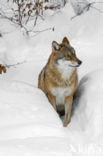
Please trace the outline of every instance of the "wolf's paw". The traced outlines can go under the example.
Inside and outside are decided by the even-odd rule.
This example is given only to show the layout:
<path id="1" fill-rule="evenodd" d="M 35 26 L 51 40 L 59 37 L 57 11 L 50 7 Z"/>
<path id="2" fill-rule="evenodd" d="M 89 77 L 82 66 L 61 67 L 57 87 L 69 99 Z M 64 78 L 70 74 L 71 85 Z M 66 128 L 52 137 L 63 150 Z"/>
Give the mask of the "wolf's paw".
<path id="1" fill-rule="evenodd" d="M 63 126 L 66 127 L 67 127 L 70 121 L 71 120 L 64 120 Z"/>

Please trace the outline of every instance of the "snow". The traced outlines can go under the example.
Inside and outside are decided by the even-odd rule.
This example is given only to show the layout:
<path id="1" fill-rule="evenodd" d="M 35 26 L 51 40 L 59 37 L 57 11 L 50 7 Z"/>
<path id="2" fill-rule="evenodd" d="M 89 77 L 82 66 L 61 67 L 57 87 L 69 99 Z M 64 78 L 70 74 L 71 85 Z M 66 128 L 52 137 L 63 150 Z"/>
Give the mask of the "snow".
<path id="1" fill-rule="evenodd" d="M 86 13 L 71 20 L 74 15 L 73 10 L 69 3 L 61 10 L 62 11 L 52 16 L 46 15 L 47 19 L 35 28 L 40 30 L 49 27 L 55 27 L 55 31 L 45 31 L 36 36 L 29 39 L 22 36 L 20 31 L 18 30 L 12 32 L 4 35 L 0 40 L 0 62 L 4 64 L 15 64 L 19 62 L 23 62 L 15 67 L 11 67 L 7 69 L 7 73 L 0 75 L 0 156 L 35 156 L 33 155 L 39 156 L 43 155 L 48 156 L 85 156 L 89 155 L 98 156 L 103 156 L 103 83 L 102 85 L 103 77 L 103 42 L 102 44 L 103 36 L 103 14 L 102 14 L 96 10 L 92 9 L 87 12 Z M 73 108 L 71 121 L 67 128 L 63 128 L 62 121 L 49 103 L 43 92 L 37 88 L 38 80 L 38 75 L 45 64 L 51 52 L 51 42 L 54 40 L 60 43 L 64 36 L 67 36 L 76 50 L 77 55 L 83 62 L 78 71 L 80 83 L 78 89 L 73 105 Z M 10 31 L 12 26 L 8 23 L 2 30 L 7 27 Z M 96 7 L 103 9 L 102 4 L 96 4 Z"/>
<path id="2" fill-rule="evenodd" d="M 90 3 L 86 0 L 72 0 L 70 1 L 76 15 L 79 15 L 86 11 L 87 11 L 87 5 Z"/>

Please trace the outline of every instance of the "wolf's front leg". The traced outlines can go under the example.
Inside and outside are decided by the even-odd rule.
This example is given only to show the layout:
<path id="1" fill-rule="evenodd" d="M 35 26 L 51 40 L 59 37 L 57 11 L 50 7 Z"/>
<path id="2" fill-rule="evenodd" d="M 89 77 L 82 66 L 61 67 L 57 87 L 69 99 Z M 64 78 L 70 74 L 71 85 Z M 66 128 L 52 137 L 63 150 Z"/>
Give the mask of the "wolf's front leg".
<path id="1" fill-rule="evenodd" d="M 71 111 L 72 107 L 73 96 L 69 96 L 65 98 L 65 111 L 64 124 L 65 127 L 69 124 L 70 120 Z"/>
<path id="2" fill-rule="evenodd" d="M 48 99 L 50 103 L 51 103 L 55 110 L 56 111 L 57 111 L 56 104 L 56 97 L 51 94 L 47 94 Z"/>

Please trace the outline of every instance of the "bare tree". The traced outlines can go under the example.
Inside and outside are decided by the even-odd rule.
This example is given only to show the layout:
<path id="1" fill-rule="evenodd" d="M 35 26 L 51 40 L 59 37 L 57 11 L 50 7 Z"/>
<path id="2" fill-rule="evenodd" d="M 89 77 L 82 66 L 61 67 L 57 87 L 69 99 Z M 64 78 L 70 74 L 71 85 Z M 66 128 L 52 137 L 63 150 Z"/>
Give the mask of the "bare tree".
<path id="1" fill-rule="evenodd" d="M 27 35 L 32 31 L 32 32 L 36 32 L 34 30 L 35 25 L 36 26 L 38 18 L 39 19 L 44 20 L 44 11 L 45 11 L 49 9 L 54 10 L 56 9 L 60 9 L 60 5 L 56 4 L 57 5 L 49 5 L 49 0 L 34 0 L 36 1 L 32 0 L 7 0 L 7 4 L 9 5 L 5 5 L 2 7 L 0 9 L 0 17 L 8 20 L 24 29 Z M 32 22 L 32 27 L 28 27 L 28 24 L 31 20 Z M 2 4 L 0 5 L 2 6 Z M 48 30 L 50 30 L 49 28 Z"/>

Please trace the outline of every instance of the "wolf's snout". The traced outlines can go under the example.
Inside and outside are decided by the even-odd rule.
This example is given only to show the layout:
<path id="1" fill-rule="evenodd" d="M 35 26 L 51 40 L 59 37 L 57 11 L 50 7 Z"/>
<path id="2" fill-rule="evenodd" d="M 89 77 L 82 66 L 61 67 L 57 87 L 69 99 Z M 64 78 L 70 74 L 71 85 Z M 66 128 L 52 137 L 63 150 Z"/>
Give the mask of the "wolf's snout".
<path id="1" fill-rule="evenodd" d="M 81 65 L 82 63 L 83 62 L 79 60 L 78 63 L 78 65 Z"/>

